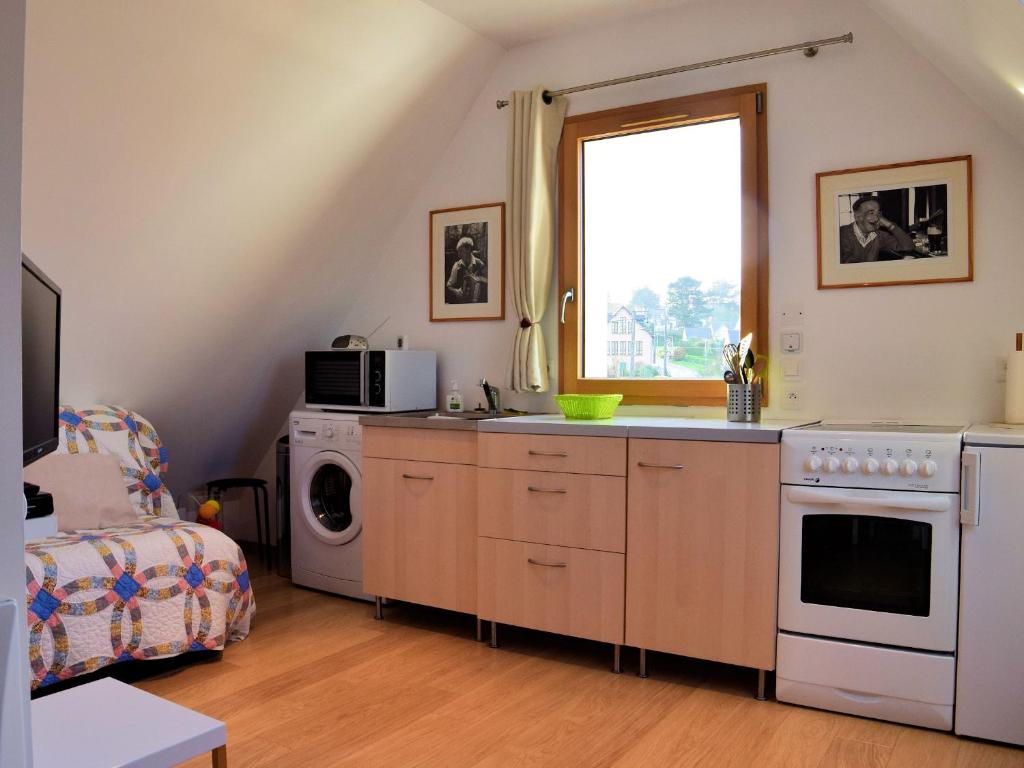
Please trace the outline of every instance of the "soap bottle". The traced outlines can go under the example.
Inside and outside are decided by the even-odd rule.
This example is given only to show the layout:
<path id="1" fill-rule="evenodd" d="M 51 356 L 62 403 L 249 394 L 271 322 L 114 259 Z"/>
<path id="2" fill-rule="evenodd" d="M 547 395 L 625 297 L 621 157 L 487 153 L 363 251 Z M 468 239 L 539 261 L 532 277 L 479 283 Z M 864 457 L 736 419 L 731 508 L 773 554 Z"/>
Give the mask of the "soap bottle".
<path id="1" fill-rule="evenodd" d="M 453 379 L 450 383 L 450 389 L 447 396 L 447 410 L 452 413 L 459 413 L 463 412 L 463 398 L 458 386 L 458 382 Z"/>

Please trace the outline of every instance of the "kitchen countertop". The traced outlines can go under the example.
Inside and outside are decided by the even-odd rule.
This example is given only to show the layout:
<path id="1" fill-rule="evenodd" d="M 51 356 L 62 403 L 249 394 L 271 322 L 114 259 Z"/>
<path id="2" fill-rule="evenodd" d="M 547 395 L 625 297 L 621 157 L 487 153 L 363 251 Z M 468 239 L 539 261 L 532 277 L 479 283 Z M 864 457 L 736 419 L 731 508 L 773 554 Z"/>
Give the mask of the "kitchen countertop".
<path id="1" fill-rule="evenodd" d="M 592 421 L 568 420 L 559 414 L 543 414 L 492 418 L 487 414 L 472 412 L 453 417 L 431 418 L 436 412 L 423 412 L 361 415 L 359 421 L 364 426 L 419 428 L 505 433 L 621 437 L 734 442 L 775 443 L 780 442 L 782 430 L 816 423 L 817 419 L 774 419 L 753 423 L 730 422 L 724 419 L 645 416 L 631 416 Z"/>

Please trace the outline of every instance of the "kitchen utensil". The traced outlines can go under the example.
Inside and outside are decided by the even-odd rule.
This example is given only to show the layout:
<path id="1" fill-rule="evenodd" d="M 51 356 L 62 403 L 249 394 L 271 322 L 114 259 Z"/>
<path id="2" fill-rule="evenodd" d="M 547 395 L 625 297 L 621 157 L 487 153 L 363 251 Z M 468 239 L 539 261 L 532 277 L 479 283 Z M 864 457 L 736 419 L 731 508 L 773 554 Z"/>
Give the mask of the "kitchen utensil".
<path id="1" fill-rule="evenodd" d="M 767 360 L 763 357 L 755 358 L 755 361 L 752 367 L 752 377 L 750 383 L 755 384 L 760 383 L 762 377 L 767 365 Z"/>
<path id="2" fill-rule="evenodd" d="M 734 373 L 738 380 L 741 378 L 740 363 L 737 346 L 733 344 L 727 344 L 722 348 L 723 359 L 727 368 Z"/>
<path id="3" fill-rule="evenodd" d="M 729 370 L 724 373 L 724 381 L 728 384 L 735 384 L 739 383 L 739 382 L 735 374 L 732 370 Z"/>
<path id="4" fill-rule="evenodd" d="M 750 349 L 753 334 L 749 333 L 740 340 L 740 343 L 738 349 L 738 358 L 741 364 L 743 364 Z"/>

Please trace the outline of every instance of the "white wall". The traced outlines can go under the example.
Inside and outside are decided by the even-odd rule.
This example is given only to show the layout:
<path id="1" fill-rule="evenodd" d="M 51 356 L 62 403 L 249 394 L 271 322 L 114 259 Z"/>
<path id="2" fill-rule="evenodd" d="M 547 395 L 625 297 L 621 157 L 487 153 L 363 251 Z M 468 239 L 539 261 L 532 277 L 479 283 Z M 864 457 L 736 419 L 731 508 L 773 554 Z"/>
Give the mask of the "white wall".
<path id="1" fill-rule="evenodd" d="M 393 314 L 385 338 L 404 331 L 414 346 L 439 350 L 442 382 L 455 377 L 467 392 L 481 375 L 503 382 L 515 321 L 429 324 L 427 298 L 427 218 L 429 209 L 504 200 L 506 114 L 494 109 L 494 100 L 539 84 L 556 88 L 851 32 L 856 43 L 824 49 L 816 59 L 790 54 L 569 96 L 571 114 L 763 81 L 768 82 L 772 347 L 771 387 L 775 395 L 767 415 L 789 415 L 779 409 L 779 311 L 789 305 L 805 311 L 801 414 L 845 418 L 995 419 L 1001 417 L 1003 385 L 996 381 L 996 356 L 1006 354 L 1014 332 L 1024 326 L 1024 310 L 1018 296 L 1024 280 L 1024 248 L 1017 233 L 1024 154 L 1019 145 L 863 3 L 834 0 L 741 0 L 734 2 L 703 2 L 514 49 L 503 58 L 446 152 L 440 158 L 383 249 L 376 273 L 343 323 L 350 330 L 364 329 L 385 313 Z M 960 154 L 974 155 L 975 279 L 973 283 L 816 291 L 815 172 Z M 506 398 L 507 404 L 550 410 L 550 399 L 534 395 Z M 550 356 L 555 356 L 553 308 L 546 317 Z M 477 388 L 468 402 L 483 399 Z"/>
<path id="2" fill-rule="evenodd" d="M 65 290 L 62 398 L 65 403 L 119 402 L 151 419 L 170 450 L 170 488 L 177 494 L 211 478 L 251 472 L 302 387 L 302 350 L 327 346 L 341 328 L 341 317 L 394 227 L 394 220 L 452 136 L 500 54 L 500 47 L 417 0 L 236 0 L 164 2 L 160 0 L 56 0 L 29 5 L 25 82 L 24 239 L 26 253 Z"/>
<path id="3" fill-rule="evenodd" d="M 0 596 L 17 599 L 20 617 L 25 617 L 24 520 L 21 468 L 22 435 L 21 416 L 21 288 L 20 244 L 22 125 L 22 93 L 25 31 L 25 0 L 7 0 L 0 4 L 0 359 L 3 363 L 0 367 Z M 26 625 L 23 618 L 18 622 L 19 642 L 15 648 L 0 648 L 0 664 L 9 661 L 6 669 L 0 668 L 0 759 L 0 765 L 13 768 L 31 764 L 31 755 L 25 752 L 30 743 L 29 728 Z"/>

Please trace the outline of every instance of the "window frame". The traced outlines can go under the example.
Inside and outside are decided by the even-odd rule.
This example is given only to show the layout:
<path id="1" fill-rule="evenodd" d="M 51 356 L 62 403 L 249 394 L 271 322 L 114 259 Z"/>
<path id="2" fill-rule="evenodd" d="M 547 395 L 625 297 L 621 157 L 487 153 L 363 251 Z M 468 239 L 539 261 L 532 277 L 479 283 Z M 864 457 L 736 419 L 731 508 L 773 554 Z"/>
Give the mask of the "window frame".
<path id="1" fill-rule="evenodd" d="M 566 117 L 559 149 L 559 301 L 571 287 L 576 299 L 565 304 L 564 321 L 559 324 L 559 391 L 563 393 L 623 393 L 625 404 L 726 405 L 725 383 L 717 380 L 672 380 L 582 377 L 581 327 L 583 311 L 582 282 L 581 158 L 584 141 L 739 117 L 741 138 L 741 334 L 753 333 L 752 349 L 766 355 L 769 347 L 768 268 L 767 86 L 763 83 Z M 762 403 L 767 404 L 767 385 L 762 385 Z"/>

